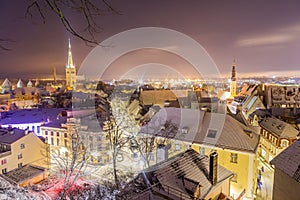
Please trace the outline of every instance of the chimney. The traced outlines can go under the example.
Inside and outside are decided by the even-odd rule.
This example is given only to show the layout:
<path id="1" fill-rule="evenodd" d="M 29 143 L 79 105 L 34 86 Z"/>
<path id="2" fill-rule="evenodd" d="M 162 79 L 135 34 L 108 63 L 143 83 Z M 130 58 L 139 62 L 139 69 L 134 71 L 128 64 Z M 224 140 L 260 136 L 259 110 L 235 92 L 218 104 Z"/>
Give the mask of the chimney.
<path id="1" fill-rule="evenodd" d="M 216 185 L 217 181 L 217 171 L 218 163 L 217 159 L 218 161 L 218 156 L 217 152 L 214 152 L 210 154 L 209 170 L 209 180 L 210 180 L 212 185 Z"/>

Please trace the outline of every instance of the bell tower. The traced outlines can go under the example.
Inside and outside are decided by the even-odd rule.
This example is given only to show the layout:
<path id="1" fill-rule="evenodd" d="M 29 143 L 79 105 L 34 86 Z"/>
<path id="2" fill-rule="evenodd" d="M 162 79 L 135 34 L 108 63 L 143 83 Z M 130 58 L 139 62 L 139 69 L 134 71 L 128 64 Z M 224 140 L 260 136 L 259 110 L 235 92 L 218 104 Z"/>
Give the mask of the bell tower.
<path id="1" fill-rule="evenodd" d="M 231 78 L 230 89 L 230 95 L 233 99 L 234 96 L 236 96 L 236 79 L 237 81 L 236 74 L 236 62 L 234 59 L 232 66 Z"/>

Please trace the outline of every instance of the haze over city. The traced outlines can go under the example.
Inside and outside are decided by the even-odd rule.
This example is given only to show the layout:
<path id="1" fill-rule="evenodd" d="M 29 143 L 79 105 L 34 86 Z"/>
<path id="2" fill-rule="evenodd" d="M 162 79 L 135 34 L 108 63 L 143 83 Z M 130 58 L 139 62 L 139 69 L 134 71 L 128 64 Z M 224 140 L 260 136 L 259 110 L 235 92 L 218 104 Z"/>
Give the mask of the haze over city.
<path id="1" fill-rule="evenodd" d="M 0 0 L 0 199 L 15 200 L 76 200 L 81 199 L 118 200 L 139 199 L 148 200 L 297 200 L 300 195 L 300 35 L 300 1 L 258 0 L 247 1 L 233 0 L 187 1 L 113 0 Z"/>
<path id="2" fill-rule="evenodd" d="M 194 39 L 205 48 L 216 64 L 222 74 L 229 76 L 232 62 L 235 57 L 237 61 L 237 68 L 240 76 L 248 76 L 249 73 L 262 75 L 262 72 L 277 71 L 279 75 L 291 71 L 295 75 L 300 66 L 300 58 L 298 53 L 300 49 L 300 22 L 299 1 L 260 1 L 256 0 L 251 2 L 231 0 L 223 1 L 187 1 L 183 3 L 179 1 L 142 1 L 134 0 L 129 3 L 124 1 L 110 1 L 110 4 L 121 14 L 110 14 L 99 16 L 97 23 L 103 28 L 102 32 L 96 35 L 96 39 L 100 42 L 113 35 L 129 29 L 141 27 L 162 27 L 172 29 L 183 33 Z M 86 46 L 84 42 L 67 33 L 58 19 L 54 17 L 52 13 L 46 13 L 46 21 L 45 25 L 37 12 L 31 17 L 24 18 L 27 6 L 27 1 L 5 0 L 0 2 L 0 38 L 7 38 L 14 41 L 6 44 L 10 51 L 1 51 L 0 60 L 1 78 L 12 77 L 16 78 L 25 77 L 34 78 L 38 75 L 48 75 L 52 73 L 53 67 L 57 68 L 58 74 L 63 74 L 66 63 L 66 50 L 68 38 L 72 40 L 73 53 L 75 65 L 79 68 L 84 59 L 93 48 Z M 83 30 L 77 17 L 74 13 L 70 12 L 65 14 L 70 16 L 73 22 L 78 21 L 79 30 Z M 136 55 L 131 55 L 123 65 L 130 65 Z M 272 76 L 277 73 L 271 72 Z"/>

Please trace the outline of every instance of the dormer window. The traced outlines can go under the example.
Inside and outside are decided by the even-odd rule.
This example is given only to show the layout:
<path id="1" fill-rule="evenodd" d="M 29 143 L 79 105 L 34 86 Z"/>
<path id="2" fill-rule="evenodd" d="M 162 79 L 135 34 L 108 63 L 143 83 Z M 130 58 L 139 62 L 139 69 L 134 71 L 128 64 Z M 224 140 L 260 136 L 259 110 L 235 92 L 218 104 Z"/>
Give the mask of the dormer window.
<path id="1" fill-rule="evenodd" d="M 281 147 L 287 147 L 289 143 L 289 141 L 284 139 L 282 139 L 281 142 Z"/>
<path id="2" fill-rule="evenodd" d="M 217 132 L 217 130 L 209 129 L 207 135 L 208 138 L 216 138 Z"/>
<path id="3" fill-rule="evenodd" d="M 181 130 L 182 135 L 183 134 L 187 134 L 188 132 L 188 128 L 187 127 L 183 127 Z"/>

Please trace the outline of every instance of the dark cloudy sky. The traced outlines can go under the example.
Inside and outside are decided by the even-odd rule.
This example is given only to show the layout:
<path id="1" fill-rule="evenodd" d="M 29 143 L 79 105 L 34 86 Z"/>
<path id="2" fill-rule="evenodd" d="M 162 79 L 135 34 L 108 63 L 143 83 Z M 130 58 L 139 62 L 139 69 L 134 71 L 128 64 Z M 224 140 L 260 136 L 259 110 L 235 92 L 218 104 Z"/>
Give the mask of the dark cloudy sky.
<path id="1" fill-rule="evenodd" d="M 103 27 L 103 32 L 96 37 L 100 41 L 120 32 L 134 28 L 151 26 L 168 28 L 184 33 L 199 42 L 207 51 L 213 59 L 222 73 L 229 73 L 233 58 L 237 58 L 238 72 L 242 73 L 296 70 L 300 69 L 300 1 L 294 0 L 267 0 L 263 1 L 259 0 L 244 1 L 236 0 L 203 0 L 195 1 L 168 0 L 162 1 L 138 0 L 120 1 L 110 1 L 114 8 L 121 11 L 123 15 L 107 15 L 99 17 L 98 24 Z M 80 40 L 69 35 L 54 16 L 48 13 L 45 25 L 36 15 L 32 20 L 24 19 L 24 14 L 29 1 L 9 0 L 0 0 L 0 38 L 9 38 L 15 41 L 7 45 L 12 51 L 0 51 L 0 78 L 29 76 L 33 77 L 39 74 L 50 74 L 54 65 L 58 72 L 63 75 L 67 57 L 67 38 L 71 37 L 74 58 L 76 66 L 79 66 L 85 57 L 93 48 L 88 47 Z"/>

